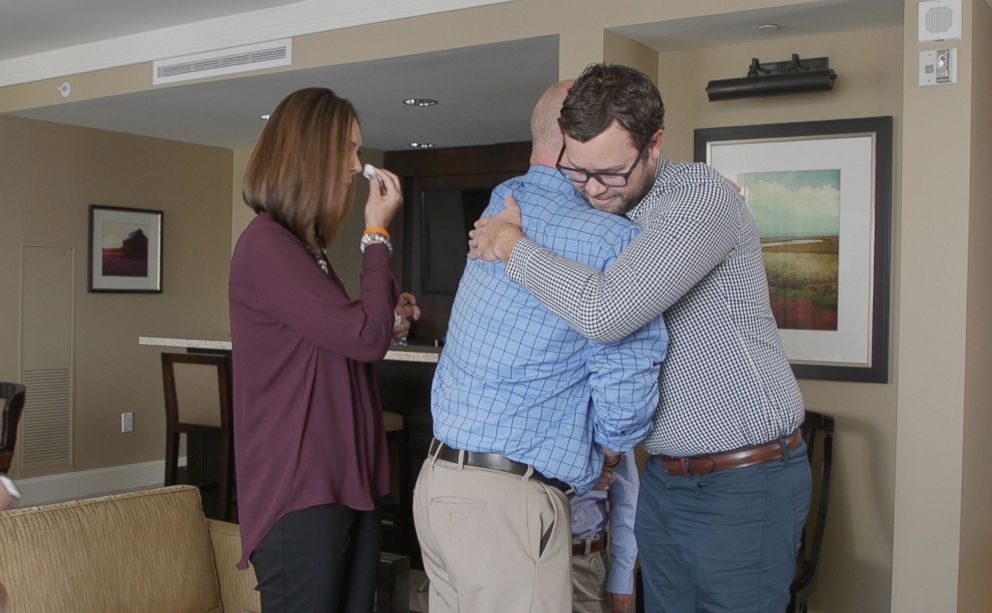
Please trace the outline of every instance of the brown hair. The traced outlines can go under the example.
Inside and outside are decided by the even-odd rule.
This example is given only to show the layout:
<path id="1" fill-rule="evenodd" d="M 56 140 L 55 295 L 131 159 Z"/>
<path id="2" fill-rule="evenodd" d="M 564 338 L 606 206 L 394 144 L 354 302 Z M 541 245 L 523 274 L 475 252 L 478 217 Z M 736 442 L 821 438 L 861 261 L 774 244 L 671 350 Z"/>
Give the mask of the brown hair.
<path id="1" fill-rule="evenodd" d="M 571 87 L 563 103 L 559 124 L 563 132 L 571 138 L 585 142 L 597 136 L 609 127 L 615 119 L 629 133 L 637 149 L 645 147 L 657 131 L 664 127 L 664 107 L 659 90 L 646 74 L 627 66 L 612 64 L 593 64 L 586 68 Z"/>
<path id="2" fill-rule="evenodd" d="M 353 198 L 353 186 L 349 178 L 349 164 L 351 127 L 357 116 L 351 103 L 325 88 L 305 88 L 289 94 L 272 113 L 262 131 L 247 166 L 243 181 L 243 200 L 257 213 L 266 212 L 303 242 L 319 248 L 325 248 L 349 212 Z"/>

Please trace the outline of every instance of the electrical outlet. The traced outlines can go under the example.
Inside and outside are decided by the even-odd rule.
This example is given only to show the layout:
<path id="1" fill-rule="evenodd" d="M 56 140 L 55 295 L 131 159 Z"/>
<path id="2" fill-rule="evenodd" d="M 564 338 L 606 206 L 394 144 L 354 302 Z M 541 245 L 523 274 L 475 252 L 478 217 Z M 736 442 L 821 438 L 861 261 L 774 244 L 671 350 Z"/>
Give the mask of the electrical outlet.
<path id="1" fill-rule="evenodd" d="M 121 433 L 129 433 L 133 431 L 133 424 L 134 412 L 121 412 Z"/>

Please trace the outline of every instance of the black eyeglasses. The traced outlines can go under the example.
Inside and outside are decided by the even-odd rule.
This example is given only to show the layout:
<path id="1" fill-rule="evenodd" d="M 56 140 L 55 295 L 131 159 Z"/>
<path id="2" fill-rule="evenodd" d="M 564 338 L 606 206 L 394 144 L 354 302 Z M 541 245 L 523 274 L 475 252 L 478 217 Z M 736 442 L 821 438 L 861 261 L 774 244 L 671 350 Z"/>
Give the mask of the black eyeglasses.
<path id="1" fill-rule="evenodd" d="M 565 147 L 563 144 L 556 163 L 556 168 L 562 173 L 565 178 L 574 183 L 581 184 L 587 183 L 591 178 L 595 178 L 599 183 L 605 187 L 623 187 L 627 185 L 629 177 L 634 171 L 638 164 L 644 156 L 650 141 L 640 148 L 637 157 L 628 171 L 620 173 L 608 172 L 593 172 L 583 169 L 564 166 L 561 163 L 565 151 Z"/>

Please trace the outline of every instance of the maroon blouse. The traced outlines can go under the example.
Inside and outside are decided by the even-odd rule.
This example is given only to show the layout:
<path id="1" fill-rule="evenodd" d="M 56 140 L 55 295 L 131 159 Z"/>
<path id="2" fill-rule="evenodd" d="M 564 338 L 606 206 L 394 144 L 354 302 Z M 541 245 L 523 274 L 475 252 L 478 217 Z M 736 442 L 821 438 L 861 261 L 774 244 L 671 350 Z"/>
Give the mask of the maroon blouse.
<path id="1" fill-rule="evenodd" d="M 373 510 L 375 501 L 389 492 L 388 459 L 380 405 L 371 363 L 384 357 L 390 343 L 398 287 L 389 267 L 387 247 L 373 243 L 364 255 L 359 300 L 351 300 L 333 270 L 325 276 L 306 247 L 265 212 L 250 223 L 239 239 L 232 258 L 229 291 L 233 363 L 234 428 L 238 505 L 243 553 L 239 568 L 247 568 L 247 559 L 278 519 L 289 512 L 334 502 L 357 510 Z"/>

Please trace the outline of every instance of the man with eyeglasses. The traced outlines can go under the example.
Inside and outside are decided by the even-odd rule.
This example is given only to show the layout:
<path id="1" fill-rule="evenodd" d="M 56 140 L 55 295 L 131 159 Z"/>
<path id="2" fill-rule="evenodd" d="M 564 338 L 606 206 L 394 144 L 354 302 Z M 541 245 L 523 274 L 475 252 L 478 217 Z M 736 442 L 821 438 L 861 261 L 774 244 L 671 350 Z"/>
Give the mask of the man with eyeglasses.
<path id="1" fill-rule="evenodd" d="M 645 585 L 646 609 L 651 612 L 746 611 L 779 613 L 785 609 L 810 497 L 809 467 L 799 427 L 805 414 L 802 397 L 783 350 L 771 310 L 759 236 L 744 200 L 730 183 L 707 165 L 675 162 L 661 159 L 664 109 L 659 91 L 647 76 L 627 66 L 595 64 L 584 70 L 564 101 L 559 124 L 565 136 L 557 167 L 594 208 L 626 216 L 640 225 L 643 231 L 604 272 L 556 256 L 525 236 L 511 200 L 502 214 L 479 220 L 471 234 L 472 257 L 507 262 L 506 274 L 588 338 L 605 343 L 617 340 L 663 313 L 671 335 L 668 357 L 660 370 L 660 403 L 644 447 L 652 457 L 642 475 L 635 527 Z"/>
<path id="2" fill-rule="evenodd" d="M 425 569 L 430 581 L 429 606 L 432 613 L 566 613 L 572 610 L 571 573 L 573 558 L 568 495 L 608 486 L 623 467 L 621 457 L 646 436 L 657 401 L 659 364 L 664 357 L 667 337 L 662 320 L 657 316 L 626 338 L 610 343 L 593 343 L 559 319 L 504 274 L 503 265 L 474 261 L 467 264 L 452 307 L 445 347 L 436 369 L 431 396 L 434 437 L 414 490 L 413 511 Z M 534 109 L 531 124 L 533 141 L 529 172 L 496 187 L 487 212 L 498 213 L 508 192 L 518 196 L 526 228 L 553 250 L 601 271 L 639 231 L 632 221 L 591 209 L 553 166 L 562 141 L 556 120 L 569 83 L 558 83 L 543 94 Z M 598 515 L 577 524 L 592 530 L 591 538 L 599 531 Z"/>

